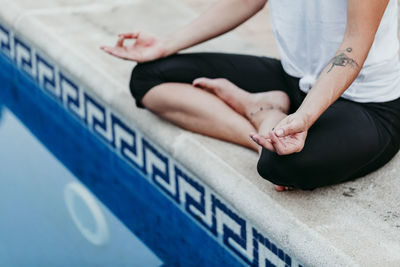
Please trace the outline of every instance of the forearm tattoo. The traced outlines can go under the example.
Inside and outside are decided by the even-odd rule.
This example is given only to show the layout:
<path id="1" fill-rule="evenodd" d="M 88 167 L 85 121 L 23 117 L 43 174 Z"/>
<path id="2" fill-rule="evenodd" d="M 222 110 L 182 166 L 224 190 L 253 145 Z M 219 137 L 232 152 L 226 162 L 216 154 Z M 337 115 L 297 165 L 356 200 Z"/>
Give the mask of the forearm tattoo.
<path id="1" fill-rule="evenodd" d="M 350 53 L 352 52 L 352 48 L 350 47 L 343 52 L 333 58 L 330 62 L 331 65 L 329 70 L 326 72 L 328 73 L 336 66 L 340 66 L 344 67 L 349 65 L 349 66 L 353 67 L 357 67 L 359 66 L 357 62 L 353 59 L 349 57 L 344 53 L 346 52 Z"/>

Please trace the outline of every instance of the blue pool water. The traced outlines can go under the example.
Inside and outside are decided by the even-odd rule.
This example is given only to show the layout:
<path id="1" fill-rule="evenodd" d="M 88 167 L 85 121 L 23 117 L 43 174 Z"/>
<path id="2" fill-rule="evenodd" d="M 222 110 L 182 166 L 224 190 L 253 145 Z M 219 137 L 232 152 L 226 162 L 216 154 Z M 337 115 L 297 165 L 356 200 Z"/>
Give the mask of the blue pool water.
<path id="1" fill-rule="evenodd" d="M 133 234 L 99 201 L 88 191 L 84 185 L 37 140 L 13 113 L 3 106 L 0 127 L 0 170 L 1 175 L 0 184 L 0 208 L 1 212 L 0 229 L 0 266 L 27 266 L 33 264 L 39 266 L 80 266 L 84 265 L 109 266 L 161 266 L 161 260 Z M 94 216 L 89 208 L 97 208 L 106 225 L 100 231 L 96 223 L 99 215 Z M 79 224 L 86 230 L 80 230 L 72 218 L 71 214 L 75 214 Z M 86 237 L 82 232 L 94 233 L 99 237 Z"/>
<path id="2" fill-rule="evenodd" d="M 200 224 L 187 215 L 170 200 L 168 195 L 153 186 L 142 174 L 107 145 L 73 116 L 50 95 L 43 92 L 32 78 L 15 67 L 14 62 L 0 56 L 0 218 L 0 266 L 188 266 L 243 266 L 246 262 L 222 246 L 211 234 L 216 235 L 216 218 L 212 217 L 212 227 L 209 233 L 205 232 Z M 223 242 L 229 245 L 229 239 L 237 239 L 240 244 L 244 242 L 226 227 L 222 225 L 224 233 Z M 204 209 L 187 195 L 185 207 L 190 213 L 192 208 Z M 214 205 L 213 212 L 218 207 L 234 215 L 213 196 Z M 283 253 L 275 248 L 276 254 L 283 258 Z M 205 189 L 192 182 L 200 191 Z M 243 224 L 242 219 L 233 217 Z"/>
<path id="3" fill-rule="evenodd" d="M 97 166 L 84 163 L 94 157 L 86 158 L 93 149 L 83 152 L 83 143 L 74 142 L 82 138 L 76 127 L 67 131 L 60 131 L 60 129 L 69 127 L 68 121 L 62 118 L 56 119 L 54 114 L 49 116 L 49 106 L 40 97 L 28 99 L 30 92 L 22 91 L 33 89 L 28 87 L 22 89 L 17 86 L 20 82 L 10 81 L 6 66 L 2 63 L 0 78 L 0 212 L 0 266 L 161 266 L 163 261 L 139 239 L 100 201 L 79 180 L 80 176 L 95 180 L 100 177 L 96 172 Z M 109 158 L 104 158 L 104 165 L 113 165 Z M 131 219 L 140 220 L 140 216 L 134 214 Z M 72 170 L 70 170 L 62 163 L 63 158 Z M 35 105 L 40 106 L 41 110 L 37 109 Z M 96 164 L 102 164 L 100 159 Z"/>

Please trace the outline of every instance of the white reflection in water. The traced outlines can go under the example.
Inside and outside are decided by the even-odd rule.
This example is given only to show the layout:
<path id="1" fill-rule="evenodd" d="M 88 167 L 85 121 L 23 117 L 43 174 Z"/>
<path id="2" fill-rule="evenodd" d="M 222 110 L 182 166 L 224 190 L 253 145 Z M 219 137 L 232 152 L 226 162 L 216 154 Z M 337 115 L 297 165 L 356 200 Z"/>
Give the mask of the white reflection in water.
<path id="1" fill-rule="evenodd" d="M 68 210 L 76 226 L 85 238 L 90 242 L 95 245 L 102 245 L 108 242 L 109 237 L 109 233 L 107 223 L 105 218 L 95 198 L 90 191 L 86 189 L 83 185 L 75 181 L 67 184 L 64 190 L 64 199 Z M 87 208 L 91 217 L 89 220 L 92 220 L 92 227 L 88 226 L 87 217 L 88 213 L 80 212 L 78 211 Z M 80 199 L 83 201 L 78 201 Z"/>

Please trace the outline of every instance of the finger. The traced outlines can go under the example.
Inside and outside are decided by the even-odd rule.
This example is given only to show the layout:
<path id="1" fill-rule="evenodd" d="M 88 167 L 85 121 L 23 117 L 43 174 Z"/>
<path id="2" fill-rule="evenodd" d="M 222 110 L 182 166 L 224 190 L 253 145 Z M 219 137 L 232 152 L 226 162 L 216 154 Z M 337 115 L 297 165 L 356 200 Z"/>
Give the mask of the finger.
<path id="1" fill-rule="evenodd" d="M 299 152 L 303 149 L 302 148 L 301 144 L 292 138 L 290 137 L 283 137 L 285 138 L 275 136 L 275 138 L 271 138 L 272 144 L 279 156 L 280 155 L 288 155 L 294 153 Z"/>
<path id="2" fill-rule="evenodd" d="M 287 123 L 279 124 L 275 127 L 275 131 L 276 136 L 281 137 L 282 137 L 298 133 L 304 131 L 304 123 L 301 121 L 297 119 L 295 119 L 288 121 L 289 120 L 284 121 Z"/>
<path id="3" fill-rule="evenodd" d="M 101 44 L 100 49 L 105 50 L 111 48 L 110 46 L 102 45 Z"/>
<path id="4" fill-rule="evenodd" d="M 113 47 L 103 47 L 102 50 L 110 54 L 113 54 L 115 52 L 115 48 Z"/>
<path id="5" fill-rule="evenodd" d="M 103 50 L 109 54 L 122 59 L 129 59 L 126 54 L 127 53 L 125 53 L 114 48 L 107 47 L 103 49 Z"/>
<path id="6" fill-rule="evenodd" d="M 136 32 L 126 33 L 122 33 L 118 34 L 119 38 L 128 39 L 135 39 L 139 37 L 140 33 L 140 31 L 134 31 Z"/>
<path id="7" fill-rule="evenodd" d="M 122 59 L 131 60 L 139 62 L 141 61 L 141 57 L 140 54 L 134 51 L 130 51 L 128 52 L 124 49 L 123 48 L 111 47 L 103 47 L 102 50 L 112 55 Z"/>
<path id="8" fill-rule="evenodd" d="M 287 147 L 285 143 L 272 132 L 269 133 L 269 137 L 271 140 L 271 144 L 273 145 L 274 149 L 278 154 L 279 155 L 283 155 L 288 154 L 287 151 Z"/>
<path id="9" fill-rule="evenodd" d="M 115 49 L 115 47 L 109 46 L 101 46 L 100 48 L 103 50 L 107 51 L 111 51 L 111 50 Z"/>
<path id="10" fill-rule="evenodd" d="M 251 133 L 250 136 L 253 141 L 259 145 L 265 148 L 270 151 L 275 152 L 275 150 L 272 144 L 271 143 L 270 139 L 260 135 L 259 134 Z"/>
<path id="11" fill-rule="evenodd" d="M 111 53 L 111 49 L 113 48 L 107 46 L 103 46 L 101 47 L 100 47 L 104 52 Z"/>
<path id="12" fill-rule="evenodd" d="M 263 136 L 259 134 L 252 132 L 254 133 L 250 133 L 249 136 L 251 137 L 255 136 L 257 138 L 259 136 L 266 139 L 267 142 L 271 143 L 272 142 L 270 138 L 266 136 Z"/>
<path id="13" fill-rule="evenodd" d="M 282 147 L 286 147 L 285 143 L 280 140 L 281 139 L 277 137 L 274 133 L 275 132 L 269 132 L 269 137 L 271 141 L 272 144 L 281 146 Z"/>
<path id="14" fill-rule="evenodd" d="M 116 42 L 116 47 L 123 47 L 124 42 L 125 38 L 120 36 L 118 39 L 117 44 Z"/>
<path id="15" fill-rule="evenodd" d="M 256 138 L 260 137 L 265 138 L 267 142 L 271 143 L 271 139 L 265 136 L 263 136 L 257 133 L 253 132 L 252 132 L 248 135 L 252 138 L 254 137 Z"/>

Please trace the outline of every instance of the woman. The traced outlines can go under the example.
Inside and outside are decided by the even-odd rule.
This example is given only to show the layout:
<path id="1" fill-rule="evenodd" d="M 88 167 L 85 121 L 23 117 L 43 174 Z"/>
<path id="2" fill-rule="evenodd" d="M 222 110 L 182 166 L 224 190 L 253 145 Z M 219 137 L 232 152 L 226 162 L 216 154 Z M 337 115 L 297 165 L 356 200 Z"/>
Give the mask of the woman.
<path id="1" fill-rule="evenodd" d="M 264 7 L 266 0 L 222 0 L 186 26 L 166 37 L 156 37 L 144 32 L 121 34 L 116 47 L 101 47 L 104 51 L 121 58 L 140 62 L 133 71 L 130 87 L 138 107 L 144 107 L 177 125 L 191 131 L 228 141 L 260 151 L 258 171 L 261 176 L 275 184 L 278 191 L 293 188 L 308 190 L 357 178 L 378 169 L 390 160 L 399 149 L 400 125 L 400 64 L 398 59 L 397 18 L 397 0 L 349 0 L 331 1 L 309 0 L 270 0 L 271 22 L 282 60 L 245 55 L 214 53 L 175 54 L 179 51 L 218 36 L 236 27 L 251 17 Z M 124 46 L 125 39 L 137 39 L 133 46 Z"/>

